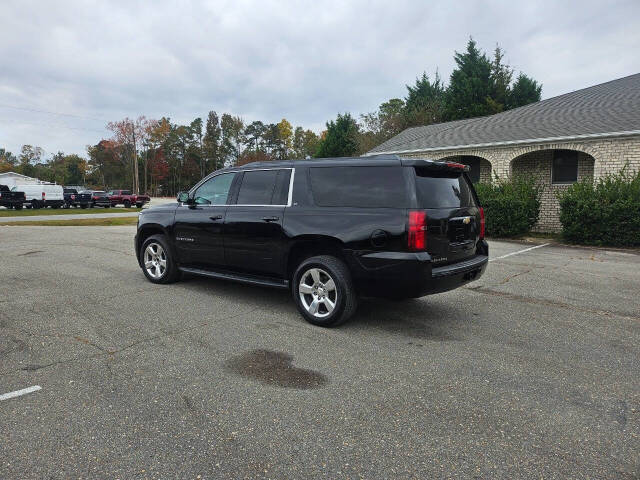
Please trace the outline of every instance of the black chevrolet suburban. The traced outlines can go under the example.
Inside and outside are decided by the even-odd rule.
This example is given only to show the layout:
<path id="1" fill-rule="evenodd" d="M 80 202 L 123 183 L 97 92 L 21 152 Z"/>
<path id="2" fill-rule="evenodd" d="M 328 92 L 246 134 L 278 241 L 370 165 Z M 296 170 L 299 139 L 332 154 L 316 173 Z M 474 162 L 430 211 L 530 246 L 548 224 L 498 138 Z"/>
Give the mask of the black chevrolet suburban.
<path id="1" fill-rule="evenodd" d="M 168 283 L 178 280 L 182 272 L 261 285 L 289 289 L 300 312 L 312 324 L 336 327 L 355 313 L 358 296 L 378 296 L 399 299 L 416 297 L 451 290 L 479 278 L 488 264 L 488 246 L 484 238 L 484 213 L 463 164 L 387 156 L 264 162 L 219 170 L 204 178 L 188 192 L 180 192 L 176 203 L 154 207 L 140 213 L 134 249 L 146 278 L 155 283 Z"/>

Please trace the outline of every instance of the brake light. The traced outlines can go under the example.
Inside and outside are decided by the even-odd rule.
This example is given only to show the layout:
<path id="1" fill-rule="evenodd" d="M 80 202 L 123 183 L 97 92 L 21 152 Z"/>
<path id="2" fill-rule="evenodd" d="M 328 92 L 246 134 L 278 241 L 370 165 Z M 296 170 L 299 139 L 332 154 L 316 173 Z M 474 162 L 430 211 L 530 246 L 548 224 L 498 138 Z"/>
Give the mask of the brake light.
<path id="1" fill-rule="evenodd" d="M 454 168 L 460 169 L 464 169 L 466 165 L 460 163 L 454 162 L 447 162 L 447 166 Z"/>
<path id="2" fill-rule="evenodd" d="M 426 242 L 427 214 L 423 211 L 409 211 L 408 234 L 408 249 L 412 251 L 418 251 L 426 249 Z"/>
<path id="3" fill-rule="evenodd" d="M 75 200 L 75 196 L 73 193 L 71 196 L 72 201 L 73 200 Z"/>
<path id="4" fill-rule="evenodd" d="M 479 235 L 481 240 L 484 239 L 485 235 L 485 216 L 483 207 L 479 207 L 480 217 L 480 235 Z"/>
<path id="5" fill-rule="evenodd" d="M 45 197 L 45 192 L 42 192 L 42 198 L 44 201 Z"/>

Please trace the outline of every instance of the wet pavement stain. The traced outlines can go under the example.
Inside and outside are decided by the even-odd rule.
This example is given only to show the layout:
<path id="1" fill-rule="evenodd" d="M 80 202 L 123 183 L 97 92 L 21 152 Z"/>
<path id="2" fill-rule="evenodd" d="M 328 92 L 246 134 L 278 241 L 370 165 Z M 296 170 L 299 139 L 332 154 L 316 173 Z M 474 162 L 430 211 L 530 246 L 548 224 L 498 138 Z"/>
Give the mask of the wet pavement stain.
<path id="1" fill-rule="evenodd" d="M 328 383 L 327 377 L 320 373 L 307 369 L 297 368 L 292 365 L 293 357 L 286 353 L 257 349 L 232 358 L 226 362 L 226 368 L 235 374 L 253 379 L 265 384 L 286 388 L 301 389 L 310 389 L 322 387 Z"/>

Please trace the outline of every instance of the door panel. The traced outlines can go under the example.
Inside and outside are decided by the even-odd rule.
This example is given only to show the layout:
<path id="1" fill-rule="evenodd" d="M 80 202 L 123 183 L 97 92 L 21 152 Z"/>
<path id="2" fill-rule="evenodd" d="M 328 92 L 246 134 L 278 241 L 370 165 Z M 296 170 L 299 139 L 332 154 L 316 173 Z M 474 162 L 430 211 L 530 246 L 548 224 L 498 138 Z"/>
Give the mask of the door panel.
<path id="1" fill-rule="evenodd" d="M 225 259 L 228 267 L 240 271 L 259 274 L 278 276 L 282 274 L 282 257 L 285 240 L 282 228 L 285 206 L 231 206 L 227 211 L 225 222 Z"/>
<path id="2" fill-rule="evenodd" d="M 224 267 L 224 244 L 223 239 L 224 217 L 228 206 L 192 205 L 194 206 L 181 205 L 176 209 L 174 230 L 175 236 L 175 243 L 180 264 L 208 269 Z"/>
<path id="3" fill-rule="evenodd" d="M 225 259 L 229 268 L 249 273 L 273 276 L 279 276 L 283 274 L 282 258 L 285 240 L 282 226 L 285 208 L 287 201 L 291 173 L 291 169 L 262 169 L 244 172 L 239 183 L 236 205 L 229 206 L 225 220 Z"/>
<path id="4" fill-rule="evenodd" d="M 224 173 L 209 178 L 190 193 L 192 204 L 181 205 L 176 209 L 174 235 L 179 262 L 184 265 L 189 265 L 207 269 L 213 269 L 224 267 L 225 263 L 224 248 L 224 221 L 231 190 L 236 173 Z"/>

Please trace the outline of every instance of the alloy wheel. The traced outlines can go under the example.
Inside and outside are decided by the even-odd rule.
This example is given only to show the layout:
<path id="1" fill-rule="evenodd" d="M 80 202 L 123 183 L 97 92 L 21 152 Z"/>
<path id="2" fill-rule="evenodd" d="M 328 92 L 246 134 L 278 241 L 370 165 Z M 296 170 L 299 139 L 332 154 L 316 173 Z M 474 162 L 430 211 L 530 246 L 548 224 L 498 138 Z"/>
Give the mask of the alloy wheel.
<path id="1" fill-rule="evenodd" d="M 147 245 L 144 254 L 144 265 L 147 273 L 154 279 L 161 279 L 167 268 L 167 259 L 166 254 L 162 246 L 159 243 L 153 242 Z"/>
<path id="2" fill-rule="evenodd" d="M 336 306 L 338 298 L 338 294 L 334 280 L 326 271 L 316 267 L 306 270 L 300 279 L 298 290 L 301 302 L 306 311 L 317 318 L 324 318 L 328 316 L 332 313 Z"/>

